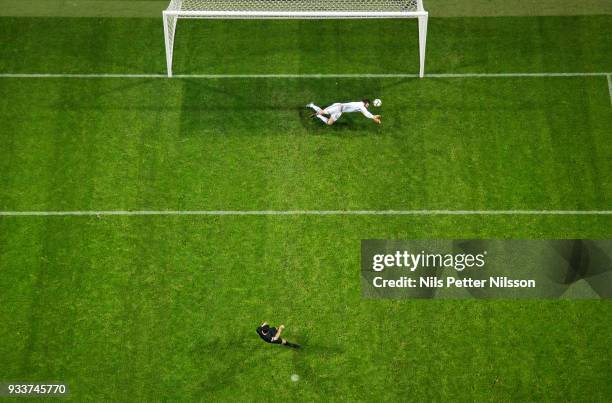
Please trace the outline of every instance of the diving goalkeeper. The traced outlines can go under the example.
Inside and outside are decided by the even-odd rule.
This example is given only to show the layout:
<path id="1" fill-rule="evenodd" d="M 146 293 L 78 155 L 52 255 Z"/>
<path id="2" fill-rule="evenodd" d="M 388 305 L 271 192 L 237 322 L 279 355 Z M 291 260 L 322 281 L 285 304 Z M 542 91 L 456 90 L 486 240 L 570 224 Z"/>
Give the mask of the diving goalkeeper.
<path id="1" fill-rule="evenodd" d="M 371 102 L 367 99 L 361 100 L 363 101 L 344 103 L 335 103 L 324 109 L 317 106 L 313 103 L 308 104 L 307 106 L 315 111 L 314 117 L 318 118 L 328 125 L 332 125 L 341 117 L 343 113 L 360 112 L 366 117 L 375 121 L 376 123 L 381 124 L 381 116 L 370 113 L 367 108 L 368 108 Z"/>

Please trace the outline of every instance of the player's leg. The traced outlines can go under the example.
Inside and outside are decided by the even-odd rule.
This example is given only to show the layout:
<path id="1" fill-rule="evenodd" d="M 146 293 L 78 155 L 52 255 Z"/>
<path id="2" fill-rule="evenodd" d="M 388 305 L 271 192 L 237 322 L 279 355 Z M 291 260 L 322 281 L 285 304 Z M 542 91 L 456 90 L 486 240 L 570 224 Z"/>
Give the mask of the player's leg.
<path id="1" fill-rule="evenodd" d="M 312 102 L 306 106 L 312 109 L 318 114 L 322 113 L 323 111 L 324 110 L 313 103 Z"/>
<path id="2" fill-rule="evenodd" d="M 282 345 L 284 345 L 288 347 L 296 348 L 300 348 L 301 346 L 298 344 L 293 343 L 286 341 L 288 340 L 282 339 Z"/>
<path id="3" fill-rule="evenodd" d="M 342 114 L 342 104 L 338 103 L 336 103 L 326 108 L 325 108 L 324 112 L 328 113 L 330 116 L 326 123 L 331 126 L 332 125 L 339 119 Z"/>
<path id="4" fill-rule="evenodd" d="M 323 121 L 325 124 L 329 124 L 329 119 L 331 119 L 322 114 L 317 114 L 316 117 Z"/>
<path id="5" fill-rule="evenodd" d="M 337 122 L 340 117 L 342 116 L 342 112 L 337 112 L 332 114 L 328 120 L 327 124 L 331 126 L 332 125 L 336 122 Z"/>
<path id="6" fill-rule="evenodd" d="M 311 103 L 307 105 L 307 107 L 312 108 L 315 112 L 315 114 L 311 117 L 315 117 L 321 120 L 325 123 L 328 124 L 328 118 L 325 114 L 325 110 L 319 107 L 313 103 L 311 101 Z"/>

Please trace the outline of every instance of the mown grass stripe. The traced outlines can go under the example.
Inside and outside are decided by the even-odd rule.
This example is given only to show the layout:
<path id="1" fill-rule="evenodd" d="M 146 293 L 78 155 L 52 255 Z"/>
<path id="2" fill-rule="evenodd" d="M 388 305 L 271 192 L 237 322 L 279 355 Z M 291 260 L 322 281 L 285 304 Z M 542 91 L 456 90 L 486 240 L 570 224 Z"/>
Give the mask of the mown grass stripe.
<path id="1" fill-rule="evenodd" d="M 608 74 L 607 77 L 608 86 L 610 99 L 611 105 L 612 107 L 612 75 Z"/>

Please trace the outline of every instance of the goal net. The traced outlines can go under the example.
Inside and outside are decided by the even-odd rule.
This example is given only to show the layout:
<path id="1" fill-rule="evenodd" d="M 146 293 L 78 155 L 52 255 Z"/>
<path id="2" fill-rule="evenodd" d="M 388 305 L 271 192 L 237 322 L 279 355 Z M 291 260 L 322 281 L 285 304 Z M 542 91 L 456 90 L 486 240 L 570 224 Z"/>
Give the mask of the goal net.
<path id="1" fill-rule="evenodd" d="M 167 9 L 163 11 L 163 17 L 168 77 L 172 77 L 172 67 L 174 44 L 178 19 L 185 18 L 220 19 L 376 19 L 399 18 L 418 18 L 419 40 L 420 77 L 424 77 L 428 12 L 424 10 L 422 0 L 171 0 Z"/>

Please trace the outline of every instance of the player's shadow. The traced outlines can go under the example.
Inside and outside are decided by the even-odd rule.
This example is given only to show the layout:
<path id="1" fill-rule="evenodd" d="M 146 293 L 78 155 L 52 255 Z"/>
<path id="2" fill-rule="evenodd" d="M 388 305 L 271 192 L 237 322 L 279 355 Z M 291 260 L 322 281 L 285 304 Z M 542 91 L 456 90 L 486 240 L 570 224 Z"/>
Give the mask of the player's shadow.
<path id="1" fill-rule="evenodd" d="M 329 344 L 318 344 L 310 341 L 310 337 L 307 334 L 303 335 L 298 335 L 297 342 L 303 347 L 294 351 L 296 351 L 309 355 L 307 354 L 329 355 L 333 355 L 342 353 L 345 351 L 339 346 L 341 345 L 331 343 Z"/>
<path id="2" fill-rule="evenodd" d="M 249 86 L 245 87 L 245 80 L 221 80 L 210 82 L 202 80 L 192 80 L 184 87 L 179 108 L 180 114 L 180 132 L 183 137 L 199 136 L 205 131 L 208 135 L 223 136 L 258 136 L 276 126 L 280 132 L 289 133 L 299 132 L 299 124 L 291 119 L 296 109 L 289 100 L 290 94 L 279 93 L 278 88 L 266 79 L 254 79 L 249 81 Z"/>

